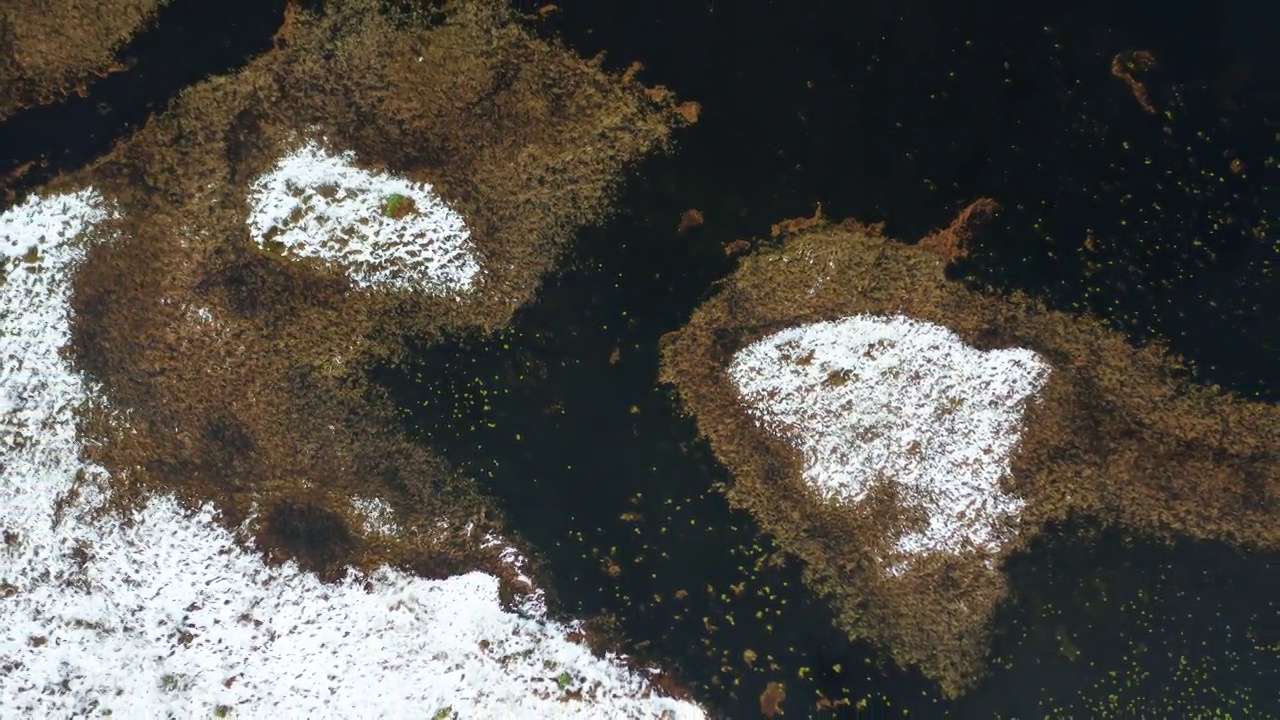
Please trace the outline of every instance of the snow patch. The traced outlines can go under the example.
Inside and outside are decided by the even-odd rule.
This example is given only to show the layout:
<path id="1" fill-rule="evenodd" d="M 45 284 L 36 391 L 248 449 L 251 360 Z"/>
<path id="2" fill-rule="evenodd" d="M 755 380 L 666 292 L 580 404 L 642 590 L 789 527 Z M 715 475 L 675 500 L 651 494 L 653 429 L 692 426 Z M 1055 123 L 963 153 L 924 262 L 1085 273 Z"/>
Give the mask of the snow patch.
<path id="1" fill-rule="evenodd" d="M 535 614 L 504 611 L 499 602 L 497 578 L 477 572 L 433 582 L 386 568 L 328 586 L 292 564 L 270 568 L 217 523 L 212 506 L 185 513 L 172 497 L 155 496 L 126 523 L 86 512 L 110 489 L 104 472 L 83 461 L 74 412 L 99 394 L 60 354 L 70 335 L 70 280 L 84 253 L 77 236 L 108 215 L 99 195 L 91 191 L 29 200 L 0 216 L 0 359 L 0 491 L 4 544 L 0 549 L 0 717 L 106 715 L 151 717 L 219 714 L 368 717 L 703 717 L 698 706 L 655 695 L 640 672 L 630 670 L 615 656 L 596 658 L 587 647 L 567 640 L 574 628 Z"/>
<path id="2" fill-rule="evenodd" d="M 353 509 L 362 521 L 363 530 L 366 534 L 396 537 L 400 535 L 401 531 L 395 520 L 394 510 L 390 504 L 381 498 L 372 498 L 360 496 L 353 496 L 350 500 Z"/>
<path id="3" fill-rule="evenodd" d="M 71 339 L 69 308 L 71 276 L 86 252 L 83 234 L 109 215 L 100 195 L 91 189 L 41 200 L 33 196 L 0 215 L 0 381 L 0 523 L 6 533 L 18 532 L 23 552 L 0 552 L 0 582 L 9 583 L 42 571 L 51 554 L 64 551 L 53 531 L 54 509 L 52 500 L 68 492 L 80 467 L 74 411 L 90 390 L 81 375 L 71 372 L 59 352 Z"/>
<path id="4" fill-rule="evenodd" d="M 1050 367 L 1029 349 L 1004 349 L 985 352 L 969 346 L 947 328 L 901 316 L 885 317 L 859 315 L 786 329 L 762 339 L 737 352 L 728 371 L 750 411 L 764 428 L 789 442 L 803 455 L 804 479 L 828 500 L 859 503 L 878 482 L 893 482 L 905 502 L 927 513 L 927 527 L 899 536 L 895 550 L 908 558 L 936 552 L 957 553 L 973 549 L 997 551 L 1025 504 L 1021 498 L 1002 491 L 1000 482 L 1009 472 L 1011 454 L 1020 436 L 1025 403 L 1046 384 Z"/>
<path id="5" fill-rule="evenodd" d="M 279 249 L 288 256 L 317 258 L 341 267 L 358 287 L 397 290 L 418 290 L 441 296 L 463 295 L 473 287 L 481 273 L 477 250 L 463 217 L 445 204 L 430 184 L 413 181 L 387 173 L 376 173 L 356 167 L 353 151 L 334 155 L 312 140 L 281 158 L 275 167 L 252 184 L 249 197 L 251 210 L 248 221 L 252 236 L 261 246 Z"/>

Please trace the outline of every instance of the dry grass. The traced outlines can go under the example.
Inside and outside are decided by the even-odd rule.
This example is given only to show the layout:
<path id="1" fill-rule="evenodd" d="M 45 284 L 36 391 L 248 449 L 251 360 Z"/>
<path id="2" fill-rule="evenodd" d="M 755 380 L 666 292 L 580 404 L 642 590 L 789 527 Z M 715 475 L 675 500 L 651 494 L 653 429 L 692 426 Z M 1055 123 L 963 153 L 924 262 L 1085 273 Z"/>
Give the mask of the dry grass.
<path id="1" fill-rule="evenodd" d="M 157 11 L 168 0 L 41 0 L 37 2 L 10 2 L 0 9 L 0 88 L 0 121 L 24 108 L 56 102 L 75 92 L 83 93 L 86 83 L 122 68 L 116 55 L 120 47 L 153 20 Z"/>

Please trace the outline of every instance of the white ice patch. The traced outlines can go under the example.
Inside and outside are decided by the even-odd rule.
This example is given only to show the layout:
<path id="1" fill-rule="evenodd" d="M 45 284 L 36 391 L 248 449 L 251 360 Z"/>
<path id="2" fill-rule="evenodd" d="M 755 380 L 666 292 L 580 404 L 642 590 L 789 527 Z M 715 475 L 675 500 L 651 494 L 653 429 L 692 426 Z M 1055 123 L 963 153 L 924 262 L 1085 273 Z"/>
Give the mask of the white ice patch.
<path id="1" fill-rule="evenodd" d="M 904 501 L 927 512 L 927 528 L 900 536 L 895 550 L 907 556 L 972 549 L 997 550 L 1007 525 L 1018 517 L 1025 501 L 1001 490 L 1000 481 L 1009 471 L 1010 455 L 1020 436 L 1026 400 L 1044 387 L 1050 367 L 1029 349 L 1006 349 L 984 352 L 969 346 L 947 328 L 902 317 L 857 316 L 791 328 L 770 335 L 737 352 L 728 372 L 751 411 L 765 429 L 787 440 L 803 454 L 805 480 L 827 499 L 859 503 L 879 480 L 895 483 Z"/>
<path id="2" fill-rule="evenodd" d="M 188 515 L 170 497 L 154 497 L 127 524 L 83 512 L 109 488 L 102 470 L 84 464 L 74 411 L 98 392 L 59 354 L 69 339 L 70 279 L 84 252 L 73 237 L 107 215 L 96 193 L 84 193 L 32 199 L 0 216 L 0 359 L 0 527 L 0 717 L 62 717 L 111 714 L 120 717 L 208 717 L 225 711 L 249 717 L 703 717 L 697 706 L 653 695 L 642 675 L 567 639 L 573 627 L 501 608 L 496 578 L 477 572 L 434 582 L 384 568 L 372 576 L 327 586 L 292 564 L 270 568 L 217 523 L 210 506 Z M 55 513 L 60 497 L 69 511 Z"/>
<path id="3" fill-rule="evenodd" d="M 268 240 L 281 243 L 287 256 L 318 258 L 342 268 L 358 287 L 397 290 L 418 290 L 441 296 L 461 295 L 473 287 L 481 273 L 477 250 L 462 216 L 446 205 L 430 185 L 385 173 L 374 173 L 354 166 L 355 153 L 331 154 L 314 142 L 308 142 L 281 159 L 273 169 L 258 179 L 251 187 L 249 224 L 254 240 L 265 246 Z M 414 211 L 399 218 L 389 216 L 388 205 L 392 198 L 407 198 L 413 202 Z"/>

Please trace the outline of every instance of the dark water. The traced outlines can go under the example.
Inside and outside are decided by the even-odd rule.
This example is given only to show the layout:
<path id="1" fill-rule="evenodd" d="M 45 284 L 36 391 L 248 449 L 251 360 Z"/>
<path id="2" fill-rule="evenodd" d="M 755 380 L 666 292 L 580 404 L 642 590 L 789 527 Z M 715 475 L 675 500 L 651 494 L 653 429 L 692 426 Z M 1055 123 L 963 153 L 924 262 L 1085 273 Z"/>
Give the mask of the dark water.
<path id="1" fill-rule="evenodd" d="M 823 207 L 828 216 L 888 222 L 888 232 L 908 240 L 944 224 L 971 199 L 992 195 L 1005 207 L 959 272 L 978 285 L 1030 291 L 1060 308 L 1105 316 L 1137 342 L 1163 338 L 1192 361 L 1198 377 L 1273 402 L 1280 394 L 1278 247 L 1253 233 L 1267 218 L 1262 157 L 1276 148 L 1266 126 L 1266 89 L 1279 67 L 1262 29 L 1276 9 L 1242 4 L 1079 3 L 1057 8 L 1007 2 L 752 2 L 565 3 L 550 24 L 585 56 L 605 49 L 614 68 L 643 60 L 644 76 L 703 103 L 702 121 L 682 137 L 680 153 L 641 167 L 609 225 L 583 233 L 571 267 L 549 281 L 538 303 L 520 313 L 507 336 L 487 341 L 465 338 L 419 352 L 416 364 L 381 379 L 396 389 L 413 428 L 480 479 L 509 513 L 516 529 L 546 553 L 560 597 L 571 611 L 614 614 L 628 639 L 682 671 L 699 698 L 731 717 L 756 717 L 766 682 L 785 681 L 787 716 L 813 717 L 818 694 L 866 704 L 841 716 L 967 717 L 1280 715 L 1267 678 L 1280 673 L 1280 627 L 1268 587 L 1280 583 L 1279 560 L 1200 542 L 1169 547 L 1079 523 L 1058 529 L 1010 565 L 1019 600 L 1001 614 L 992 677 L 959 703 L 942 702 L 931 683 L 889 664 L 882 653 L 831 630 L 829 613 L 802 592 L 795 567 L 760 564 L 772 551 L 746 517 L 729 510 L 711 486 L 727 478 L 664 391 L 655 387 L 658 337 L 679 326 L 731 266 L 720 249 L 735 238 L 766 235 L 770 223 Z M 1170 115 L 1148 115 L 1109 67 L 1112 55 L 1126 49 L 1150 49 L 1163 64 L 1152 77 L 1152 102 L 1169 104 Z M 702 210 L 707 225 L 682 236 L 674 232 L 683 209 Z"/>
<path id="2" fill-rule="evenodd" d="M 1280 65 L 1272 38 L 1279 6 L 1263 2 L 1129 3 L 897 2 L 567 1 L 546 25 L 586 56 L 605 49 L 614 68 L 642 60 L 646 77 L 703 104 L 703 121 L 682 136 L 680 153 L 639 167 L 609 225 L 582 232 L 574 257 L 502 338 L 462 338 L 417 353 L 415 364 L 379 374 L 395 391 L 413 430 L 479 479 L 508 513 L 516 530 L 545 553 L 554 588 L 567 611 L 613 614 L 628 642 L 673 668 L 717 714 L 758 717 L 758 698 L 768 681 L 786 682 L 786 716 L 812 717 L 817 695 L 866 703 L 847 717 L 1137 716 L 1280 716 L 1280 701 L 1266 680 L 1280 675 L 1280 615 L 1272 599 L 1280 581 L 1280 557 L 1242 554 L 1215 544 L 1159 545 L 1079 523 L 1049 533 L 1010 566 L 1018 598 L 1000 617 L 992 677 L 959 703 L 945 703 L 919 674 L 897 670 L 874 648 L 844 639 L 747 516 L 730 511 L 712 485 L 728 480 L 664 390 L 655 387 L 658 337 L 677 327 L 732 267 L 721 248 L 733 239 L 763 235 L 778 219 L 809 214 L 819 201 L 828 216 L 888 222 L 888 232 L 908 240 L 944 224 L 970 200 L 989 194 L 1005 207 L 960 271 L 977 284 L 1028 290 L 1059 307 L 1105 316 L 1137 341 L 1162 337 L 1195 362 L 1197 377 L 1273 402 L 1280 397 L 1280 249 L 1249 231 L 1277 214 L 1263 183 L 1264 157 L 1276 152 Z M 40 158 L 49 166 L 23 177 L 18 190 L 88 162 L 196 78 L 233 69 L 269 46 L 283 3 L 177 1 L 128 51 L 138 66 L 94 85 L 89 98 L 28 112 L 0 126 L 0 171 Z M 1151 97 L 1172 115 L 1149 116 L 1110 70 L 1110 56 L 1123 49 L 1150 49 L 1162 63 Z M 707 224 L 682 236 L 674 232 L 682 210 L 702 210 Z"/>

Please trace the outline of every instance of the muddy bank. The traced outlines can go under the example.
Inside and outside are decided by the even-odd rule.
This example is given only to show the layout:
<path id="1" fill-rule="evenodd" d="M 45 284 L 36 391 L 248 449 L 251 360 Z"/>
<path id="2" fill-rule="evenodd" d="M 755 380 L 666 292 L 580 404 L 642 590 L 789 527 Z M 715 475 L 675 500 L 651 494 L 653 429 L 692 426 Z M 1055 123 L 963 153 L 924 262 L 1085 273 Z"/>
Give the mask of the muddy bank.
<path id="1" fill-rule="evenodd" d="M 902 664 L 918 665 L 950 694 L 959 694 L 984 672 L 991 614 L 1010 591 L 1001 563 L 1047 525 L 1076 514 L 1093 516 L 1146 535 L 1220 540 L 1258 549 L 1280 546 L 1274 521 L 1280 509 L 1280 412 L 1186 380 L 1178 362 L 1155 343 L 1139 349 L 1092 319 L 1054 312 L 1017 293 L 1004 297 L 977 294 L 944 274 L 959 245 L 944 232 L 913 248 L 885 237 L 879 228 L 852 223 L 830 224 L 820 219 L 777 225 L 781 240 L 747 257 L 683 329 L 665 338 L 663 380 L 676 386 L 685 406 L 735 479 L 727 492 L 732 503 L 751 511 L 785 548 L 807 562 L 807 582 L 833 601 L 844 631 L 882 642 Z M 1011 375 L 1000 376 L 992 363 L 1020 350 L 1030 353 Z M 915 408 L 901 397 L 935 404 L 918 425 L 903 424 Z M 798 333 L 845 329 L 807 347 Z M 846 484 L 839 493 L 822 484 L 822 469 L 829 475 Z M 957 423 L 972 408 L 989 414 L 986 420 Z M 873 401 L 900 374 L 896 396 Z M 784 383 L 808 374 L 816 378 L 806 387 Z M 898 446 L 885 439 L 904 432 L 916 433 Z M 928 391 L 931 383 L 956 391 L 949 397 Z M 934 477 L 913 477 L 920 467 L 934 468 Z M 924 338 L 912 354 L 893 354 Z M 823 405 L 845 393 L 844 404 Z M 863 465 L 839 468 L 841 460 Z"/>
<path id="2" fill-rule="evenodd" d="M 56 102 L 74 93 L 83 93 L 89 82 L 123 68 L 116 53 L 130 38 L 150 24 L 165 0 L 53 0 L 32 8 L 19 3 L 11 4 L 0 13 L 0 83 L 5 89 L 0 98 L 0 121 L 24 108 Z"/>

